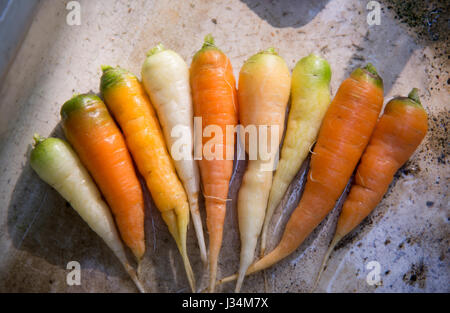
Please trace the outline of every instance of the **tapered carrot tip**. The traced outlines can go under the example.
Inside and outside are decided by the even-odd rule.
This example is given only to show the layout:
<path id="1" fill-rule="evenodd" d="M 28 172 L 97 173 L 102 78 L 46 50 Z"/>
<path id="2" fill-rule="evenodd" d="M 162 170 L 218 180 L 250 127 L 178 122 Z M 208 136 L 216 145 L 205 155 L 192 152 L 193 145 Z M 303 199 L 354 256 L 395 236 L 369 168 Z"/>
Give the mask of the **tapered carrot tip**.
<path id="1" fill-rule="evenodd" d="M 196 291 L 196 287 L 195 277 L 192 269 L 188 258 L 186 253 L 185 252 L 182 256 L 189 284 L 191 288 L 191 290 L 194 294 Z"/>
<path id="2" fill-rule="evenodd" d="M 137 274 L 135 270 L 127 263 L 125 263 L 124 266 L 127 272 L 135 284 L 138 289 L 140 293 L 146 293 L 146 292 L 140 280 L 139 279 Z"/>
<path id="3" fill-rule="evenodd" d="M 337 244 L 342 238 L 342 236 L 336 234 L 332 240 L 328 249 L 325 255 L 320 268 L 311 292 L 314 292 L 316 289 L 320 280 L 322 273 L 323 273 L 326 266 L 328 260 L 332 252 Z"/>

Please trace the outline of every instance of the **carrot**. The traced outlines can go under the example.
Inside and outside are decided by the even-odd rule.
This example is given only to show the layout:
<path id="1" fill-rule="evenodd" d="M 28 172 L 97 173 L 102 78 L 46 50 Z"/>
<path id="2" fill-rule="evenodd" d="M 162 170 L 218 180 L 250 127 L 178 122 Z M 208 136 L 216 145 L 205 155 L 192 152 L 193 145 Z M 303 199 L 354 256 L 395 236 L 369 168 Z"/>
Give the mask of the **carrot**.
<path id="1" fill-rule="evenodd" d="M 264 256 L 266 245 L 268 227 L 275 209 L 279 204 L 291 182 L 303 163 L 316 139 L 321 124 L 330 103 L 330 88 L 331 70 L 327 61 L 313 54 L 311 54 L 297 62 L 293 70 L 292 76 L 291 93 L 291 104 L 288 119 L 286 132 L 281 152 L 281 157 L 274 175 L 269 197 L 263 229 L 261 236 L 261 248 L 260 255 Z"/>
<path id="2" fill-rule="evenodd" d="M 272 182 L 272 171 L 275 158 L 284 129 L 285 114 L 290 92 L 291 78 L 286 62 L 271 48 L 252 56 L 246 61 L 241 70 L 239 78 L 238 99 L 240 106 L 240 120 L 243 127 L 255 126 L 258 131 L 258 152 L 256 158 L 252 160 L 249 140 L 256 140 L 249 136 L 247 141 L 244 137 L 246 148 L 246 152 L 250 154 L 250 159 L 238 194 L 238 216 L 241 246 L 239 276 L 236 286 L 236 292 L 240 291 L 247 269 L 252 263 L 257 242 L 264 220 L 267 202 Z M 272 133 L 272 129 L 278 129 L 277 138 L 269 138 L 271 146 L 269 156 L 263 157 L 261 151 L 268 152 L 269 141 L 264 142 L 259 138 L 262 134 L 262 127 L 268 127 L 267 132 Z M 241 132 L 245 136 L 246 132 Z"/>
<path id="3" fill-rule="evenodd" d="M 200 180 L 197 162 L 193 157 L 193 111 L 189 79 L 189 69 L 186 63 L 176 52 L 164 49 L 161 43 L 154 48 L 150 50 L 142 67 L 142 78 L 143 84 L 158 115 L 166 141 L 168 149 L 174 161 L 174 165 L 187 193 L 192 218 L 199 246 L 201 259 L 206 264 L 207 258 L 202 223 L 198 203 L 199 188 Z"/>
<path id="4" fill-rule="evenodd" d="M 299 204 L 292 214 L 287 224 L 280 242 L 271 252 L 250 266 L 247 272 L 249 274 L 268 268 L 292 253 L 319 224 L 328 214 L 343 191 L 367 144 L 374 128 L 383 103 L 383 84 L 374 67 L 369 63 L 364 69 L 358 68 L 342 83 L 324 118 L 311 159 L 310 168 L 302 197 Z M 222 283 L 236 279 L 237 275 L 232 275 L 220 281 Z"/>
<path id="5" fill-rule="evenodd" d="M 377 124 L 369 143 L 358 166 L 354 180 L 348 196 L 343 205 L 342 211 L 339 217 L 335 234 L 326 253 L 316 281 L 317 285 L 331 253 L 338 242 L 351 231 L 365 218 L 369 215 L 382 199 L 398 169 L 410 158 L 425 136 L 427 131 L 427 115 L 420 102 L 418 91 L 415 87 L 407 97 L 398 97 L 389 101 L 382 116 Z"/>
<path id="6" fill-rule="evenodd" d="M 236 126 L 238 119 L 238 104 L 236 96 L 236 85 L 231 64 L 227 56 L 216 47 L 212 36 L 207 34 L 202 48 L 194 55 L 190 70 L 190 80 L 193 99 L 195 117 L 202 117 L 202 133 L 207 127 L 215 125 L 221 129 L 223 136 L 217 141 L 213 152 L 220 152 L 221 147 L 223 154 L 217 157 L 203 156 L 199 163 L 207 217 L 207 227 L 209 234 L 209 268 L 210 272 L 209 283 L 209 291 L 213 292 L 215 287 L 218 258 L 222 243 L 223 229 L 229 185 L 233 167 L 233 159 L 227 159 L 226 155 L 234 155 L 234 144 L 224 140 L 227 126 Z M 205 135 L 202 140 L 205 145 L 209 141 L 209 137 Z"/>
<path id="7" fill-rule="evenodd" d="M 163 219 L 167 225 L 172 236 L 175 240 L 182 257 L 190 286 L 193 292 L 195 291 L 195 278 L 187 255 L 186 242 L 187 229 L 189 221 L 189 208 L 185 191 L 175 171 L 174 166 L 166 148 L 163 136 L 155 113 L 142 85 L 135 75 L 119 67 L 115 68 L 104 66 L 100 89 L 107 105 L 123 131 L 128 146 L 139 171 L 144 178 L 156 206 L 161 213 Z"/>
<path id="8" fill-rule="evenodd" d="M 112 210 L 122 238 L 126 245 L 132 250 L 139 262 L 145 252 L 144 231 L 144 204 L 141 186 L 136 175 L 131 158 L 122 135 L 101 99 L 92 94 L 76 95 L 61 107 L 61 114 L 63 121 L 63 128 L 66 138 L 73 147 L 88 170 L 91 174 Z"/>
<path id="9" fill-rule="evenodd" d="M 67 142 L 58 138 L 43 138 L 38 135 L 34 135 L 35 144 L 30 155 L 30 163 L 32 167 L 41 179 L 53 187 L 63 198 L 69 202 L 91 229 L 101 237 L 118 258 L 121 263 L 136 285 L 140 292 L 144 292 L 144 288 L 138 279 L 135 271 L 128 262 L 123 245 L 118 233 L 109 209 L 105 202 L 102 200 L 101 195 L 87 171 L 75 153 Z"/>

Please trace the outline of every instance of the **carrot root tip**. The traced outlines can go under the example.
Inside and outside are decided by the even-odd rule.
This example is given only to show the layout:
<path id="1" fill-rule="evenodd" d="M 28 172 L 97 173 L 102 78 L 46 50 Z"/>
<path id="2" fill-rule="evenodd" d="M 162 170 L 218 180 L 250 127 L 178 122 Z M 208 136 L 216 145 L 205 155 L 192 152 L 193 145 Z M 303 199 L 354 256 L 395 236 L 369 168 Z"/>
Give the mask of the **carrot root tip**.
<path id="1" fill-rule="evenodd" d="M 331 242 L 329 247 L 325 254 L 320 268 L 316 278 L 315 282 L 311 291 L 312 292 L 314 292 L 316 289 L 320 281 L 321 276 L 325 269 L 327 264 L 327 262 L 332 252 L 337 244 L 342 238 L 342 236 L 336 235 L 335 235 Z"/>
<path id="2" fill-rule="evenodd" d="M 128 263 L 124 264 L 124 265 L 127 272 L 135 284 L 138 289 L 140 293 L 146 293 L 146 292 L 140 280 L 139 279 L 137 273 Z"/>

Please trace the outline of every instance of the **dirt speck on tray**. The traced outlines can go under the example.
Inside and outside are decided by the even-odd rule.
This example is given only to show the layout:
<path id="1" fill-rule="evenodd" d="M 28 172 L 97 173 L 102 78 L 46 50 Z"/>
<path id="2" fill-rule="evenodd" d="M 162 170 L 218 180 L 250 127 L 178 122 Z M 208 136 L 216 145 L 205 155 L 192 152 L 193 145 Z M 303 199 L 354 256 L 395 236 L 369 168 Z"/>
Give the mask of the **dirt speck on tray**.
<path id="1" fill-rule="evenodd" d="M 428 268 L 427 267 L 423 262 L 421 262 L 417 264 L 412 264 L 412 265 L 409 271 L 403 275 L 403 281 L 408 284 L 411 285 L 416 285 L 420 288 L 425 288 L 426 284 L 426 280 Z"/>
<path id="2" fill-rule="evenodd" d="M 450 9 L 450 2 L 445 0 L 418 1 L 414 0 L 385 0 L 383 1 L 387 8 L 393 11 L 397 20 L 408 25 L 417 35 L 421 39 L 435 41 L 448 41 L 449 33 L 448 21 Z"/>

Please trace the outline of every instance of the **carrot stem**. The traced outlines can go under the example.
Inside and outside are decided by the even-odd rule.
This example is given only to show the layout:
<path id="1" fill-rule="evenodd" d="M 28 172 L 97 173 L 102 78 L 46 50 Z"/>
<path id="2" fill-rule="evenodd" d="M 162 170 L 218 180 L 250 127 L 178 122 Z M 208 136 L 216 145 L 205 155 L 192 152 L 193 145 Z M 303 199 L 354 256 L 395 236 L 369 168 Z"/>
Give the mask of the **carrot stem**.
<path id="1" fill-rule="evenodd" d="M 148 56 L 146 57 L 154 55 L 165 50 L 165 49 L 162 43 L 159 43 L 158 45 L 154 47 L 150 50 L 148 51 L 146 55 Z"/>
<path id="2" fill-rule="evenodd" d="M 45 137 L 41 137 L 39 134 L 35 133 L 33 136 L 34 142 L 33 146 L 35 147 L 41 143 L 46 139 Z"/>
<path id="3" fill-rule="evenodd" d="M 213 36 L 211 35 L 213 34 L 207 34 L 204 39 L 204 43 L 202 47 L 202 49 L 208 47 L 212 46 L 215 47 L 216 47 L 215 45 L 215 41 Z"/>
<path id="4" fill-rule="evenodd" d="M 409 98 L 418 104 L 421 105 L 421 103 L 419 95 L 419 90 L 417 88 L 413 88 L 409 94 L 408 93 L 408 98 Z"/>

